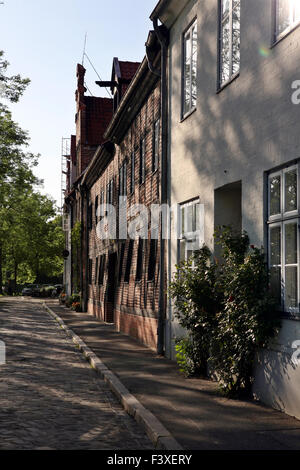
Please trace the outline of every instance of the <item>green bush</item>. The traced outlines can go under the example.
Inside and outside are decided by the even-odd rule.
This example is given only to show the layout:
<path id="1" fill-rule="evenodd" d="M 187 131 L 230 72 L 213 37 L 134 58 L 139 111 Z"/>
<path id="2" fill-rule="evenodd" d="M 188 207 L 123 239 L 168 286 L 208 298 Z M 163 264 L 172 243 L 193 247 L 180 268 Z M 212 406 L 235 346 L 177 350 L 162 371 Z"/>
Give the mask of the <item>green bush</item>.
<path id="1" fill-rule="evenodd" d="M 203 374 L 203 365 L 201 353 L 198 347 L 198 343 L 194 339 L 192 335 L 188 335 L 190 336 L 180 339 L 176 339 L 176 343 L 175 347 L 176 353 L 176 359 L 179 366 L 180 370 L 184 375 L 188 377 L 195 376 Z"/>
<path id="2" fill-rule="evenodd" d="M 179 342 L 177 353 L 180 367 L 185 373 L 189 370 L 204 370 L 209 362 L 219 378 L 222 391 L 228 396 L 239 396 L 244 393 L 249 395 L 253 379 L 253 366 L 257 349 L 266 347 L 268 342 L 277 332 L 280 326 L 280 320 L 275 308 L 275 303 L 269 294 L 268 274 L 263 251 L 250 245 L 247 233 L 236 234 L 228 227 L 224 227 L 215 234 L 222 249 L 222 263 L 209 264 L 211 254 L 207 247 L 202 248 L 194 257 L 194 268 L 191 260 L 178 266 L 170 290 L 180 324 L 188 330 L 188 338 L 186 343 Z M 197 348 L 197 354 L 193 351 Z"/>
<path id="3" fill-rule="evenodd" d="M 201 371 L 202 375 L 206 373 L 211 337 L 216 327 L 216 314 L 219 310 L 221 297 L 217 287 L 217 267 L 209 263 L 210 253 L 208 247 L 204 247 L 195 254 L 194 258 L 182 263 L 178 265 L 173 281 L 170 286 L 170 292 L 175 304 L 175 314 L 181 325 L 189 331 L 189 339 L 193 346 L 193 350 L 197 348 L 197 354 L 193 354 L 194 370 Z M 191 351 L 191 347 L 186 344 L 184 346 L 186 350 Z"/>

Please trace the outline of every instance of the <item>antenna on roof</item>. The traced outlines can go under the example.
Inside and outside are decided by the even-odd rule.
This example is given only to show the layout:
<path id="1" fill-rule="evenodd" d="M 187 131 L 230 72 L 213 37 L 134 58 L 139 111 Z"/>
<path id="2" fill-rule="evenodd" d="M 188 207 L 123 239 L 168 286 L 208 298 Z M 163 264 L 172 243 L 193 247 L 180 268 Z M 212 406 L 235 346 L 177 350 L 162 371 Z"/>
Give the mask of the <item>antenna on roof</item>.
<path id="1" fill-rule="evenodd" d="M 101 82 L 102 80 L 100 76 L 94 66 L 86 52 L 85 51 L 84 55 L 87 59 L 94 71 L 98 77 Z M 105 89 L 111 99 L 111 94 L 107 88 L 105 86 Z"/>
<path id="2" fill-rule="evenodd" d="M 84 60 L 86 53 L 85 54 L 86 49 L 87 37 L 87 31 L 85 34 L 84 46 L 82 60 L 82 67 L 84 64 Z"/>
<path id="3" fill-rule="evenodd" d="M 89 92 L 91 96 L 94 96 L 88 87 L 86 82 L 84 82 L 85 87 L 86 87 Z"/>

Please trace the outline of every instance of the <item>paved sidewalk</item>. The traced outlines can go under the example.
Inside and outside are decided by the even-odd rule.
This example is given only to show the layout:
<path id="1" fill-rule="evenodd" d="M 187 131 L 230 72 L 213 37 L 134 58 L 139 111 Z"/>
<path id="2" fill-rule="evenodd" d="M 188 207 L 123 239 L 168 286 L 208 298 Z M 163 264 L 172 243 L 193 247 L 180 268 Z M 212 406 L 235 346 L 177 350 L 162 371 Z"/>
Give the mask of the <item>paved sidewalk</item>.
<path id="1" fill-rule="evenodd" d="M 141 427 L 124 410 L 103 380 L 90 366 L 65 333 L 44 309 L 41 302 L 32 299 L 12 298 L 0 298 L 0 339 L 6 343 L 6 365 L 0 365 L 0 450 L 26 450 L 30 449 L 73 450 L 136 450 L 153 449 L 153 446 Z"/>
<path id="2" fill-rule="evenodd" d="M 252 401 L 229 400 L 218 395 L 216 384 L 208 380 L 184 378 L 178 371 L 176 364 L 164 358 L 158 356 L 129 337 L 114 331 L 113 325 L 104 324 L 93 317 L 83 313 L 77 313 L 58 305 L 56 301 L 47 301 L 47 305 L 82 339 L 140 402 L 158 418 L 184 449 L 196 450 L 300 450 L 300 421 Z"/>

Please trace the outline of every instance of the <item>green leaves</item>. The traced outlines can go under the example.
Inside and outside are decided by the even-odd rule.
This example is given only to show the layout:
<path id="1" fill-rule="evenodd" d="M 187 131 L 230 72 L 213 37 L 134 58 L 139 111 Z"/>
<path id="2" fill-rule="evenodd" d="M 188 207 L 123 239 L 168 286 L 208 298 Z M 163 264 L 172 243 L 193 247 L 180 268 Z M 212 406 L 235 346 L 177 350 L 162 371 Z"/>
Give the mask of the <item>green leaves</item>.
<path id="1" fill-rule="evenodd" d="M 194 369 L 203 364 L 203 360 L 208 361 L 219 378 L 222 391 L 229 396 L 235 396 L 244 393 L 249 393 L 253 379 L 253 365 L 256 352 L 259 347 L 266 347 L 270 338 L 276 334 L 280 326 L 280 321 L 275 309 L 275 303 L 268 290 L 268 274 L 263 251 L 253 246 L 249 247 L 249 238 L 246 232 L 238 234 L 226 226 L 214 234 L 222 249 L 222 262 L 218 265 L 210 263 L 211 255 L 206 246 L 194 257 L 194 268 L 191 260 L 178 266 L 169 290 L 176 309 L 176 315 L 180 323 L 188 332 L 188 341 L 197 346 L 199 355 L 191 354 L 192 349 L 183 342 L 179 351 L 181 364 L 196 361 Z"/>
<path id="2" fill-rule="evenodd" d="M 60 276 L 63 269 L 63 264 L 62 253 L 64 245 L 64 236 L 61 225 L 61 216 L 56 216 L 56 209 L 53 201 L 46 196 L 42 195 L 31 190 L 23 194 L 21 198 L 15 188 L 11 188 L 11 207 L 3 212 L 7 215 L 3 224 L 4 235 L 2 240 L 2 244 L 6 255 L 5 266 L 5 271 L 13 272 L 12 266 L 18 267 L 17 280 L 22 283 L 27 282 L 41 282 L 44 278 Z"/>
<path id="3" fill-rule="evenodd" d="M 30 82 L 31 81 L 27 78 L 23 80 L 19 74 L 14 76 L 8 77 L 6 74 L 9 64 L 4 58 L 4 52 L 0 50 L 0 98 L 5 98 L 12 102 L 18 102 L 20 97 L 24 92 Z"/>

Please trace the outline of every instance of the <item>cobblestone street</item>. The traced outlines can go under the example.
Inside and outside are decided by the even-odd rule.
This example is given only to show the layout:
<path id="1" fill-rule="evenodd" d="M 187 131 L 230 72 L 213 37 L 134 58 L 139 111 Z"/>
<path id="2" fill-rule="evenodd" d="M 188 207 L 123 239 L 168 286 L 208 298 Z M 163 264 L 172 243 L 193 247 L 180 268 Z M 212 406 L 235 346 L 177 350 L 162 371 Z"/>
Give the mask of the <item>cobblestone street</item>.
<path id="1" fill-rule="evenodd" d="M 77 350 L 72 342 L 45 311 L 40 301 L 18 298 L 13 299 L 1 298 L 0 303 L 0 339 L 6 343 L 6 364 L 0 366 L 0 449 L 93 449 L 110 450 L 153 449 L 152 444 L 138 424 L 124 411 L 105 383 L 88 364 Z"/>

